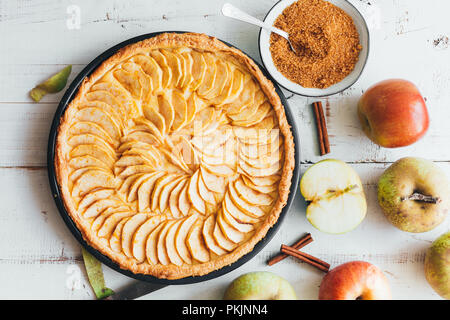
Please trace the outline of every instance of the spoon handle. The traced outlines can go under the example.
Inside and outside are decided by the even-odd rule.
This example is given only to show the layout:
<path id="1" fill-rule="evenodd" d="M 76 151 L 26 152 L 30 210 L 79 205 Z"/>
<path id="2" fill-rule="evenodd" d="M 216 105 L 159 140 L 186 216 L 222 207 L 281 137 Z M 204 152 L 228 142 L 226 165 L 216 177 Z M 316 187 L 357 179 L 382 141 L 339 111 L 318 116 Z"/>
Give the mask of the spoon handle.
<path id="1" fill-rule="evenodd" d="M 222 12 L 225 16 L 229 17 L 258 26 L 270 32 L 274 32 L 287 39 L 289 38 L 287 32 L 283 31 L 264 22 L 254 17 L 253 17 L 239 9 L 235 7 L 229 3 L 225 3 L 222 8 Z"/>

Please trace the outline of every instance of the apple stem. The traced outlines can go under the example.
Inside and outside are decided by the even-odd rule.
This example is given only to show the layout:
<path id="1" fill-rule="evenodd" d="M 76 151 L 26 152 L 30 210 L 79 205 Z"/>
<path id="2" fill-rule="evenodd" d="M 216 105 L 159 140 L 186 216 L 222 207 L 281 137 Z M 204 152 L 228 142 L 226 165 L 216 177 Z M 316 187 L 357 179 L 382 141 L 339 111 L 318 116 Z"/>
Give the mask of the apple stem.
<path id="1" fill-rule="evenodd" d="M 441 202 L 441 199 L 438 197 L 434 197 L 425 195 L 418 193 L 413 193 L 413 194 L 407 197 L 402 197 L 402 201 L 410 200 L 436 204 L 437 203 Z"/>

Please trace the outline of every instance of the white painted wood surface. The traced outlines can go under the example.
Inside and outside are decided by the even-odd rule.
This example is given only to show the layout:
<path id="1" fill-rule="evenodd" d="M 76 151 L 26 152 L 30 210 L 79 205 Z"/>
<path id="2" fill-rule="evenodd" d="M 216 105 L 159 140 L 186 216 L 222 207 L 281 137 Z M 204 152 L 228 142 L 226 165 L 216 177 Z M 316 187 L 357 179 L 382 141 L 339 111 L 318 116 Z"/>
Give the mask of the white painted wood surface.
<path id="1" fill-rule="evenodd" d="M 291 243 L 304 232 L 311 232 L 315 241 L 304 250 L 335 265 L 352 260 L 366 260 L 379 266 L 389 278 L 395 299 L 439 299 L 425 280 L 423 273 L 424 251 L 436 237 L 450 228 L 450 218 L 435 230 L 422 234 L 408 234 L 395 229 L 385 219 L 376 202 L 376 187 L 378 176 L 394 161 L 404 156 L 421 156 L 435 161 L 450 175 L 450 45 L 449 0 L 350 0 L 368 20 L 371 34 L 371 50 L 368 64 L 362 77 L 353 87 L 338 95 L 322 100 L 326 110 L 332 153 L 325 158 L 338 158 L 351 164 L 361 174 L 369 204 L 368 216 L 357 229 L 344 235 L 332 236 L 317 231 L 305 220 L 305 204 L 299 193 L 279 232 L 268 246 L 251 261 L 229 274 L 210 281 L 189 285 L 168 287 L 141 298 L 146 299 L 220 299 L 228 283 L 244 272 L 262 270 L 273 271 L 291 281 L 300 299 L 316 299 L 322 274 L 307 265 L 288 259 L 272 267 L 265 266 L 266 259 L 278 250 L 281 243 Z M 166 30 L 184 30 L 207 33 L 234 44 L 259 61 L 257 38 L 259 31 L 256 27 L 222 17 L 219 10 L 224 1 L 195 0 L 187 1 L 106 1 L 75 0 L 71 1 L 20 0 L 16 1 L 0 0 L 0 235 L 0 299 L 94 299 L 85 274 L 79 246 L 62 221 L 50 195 L 46 167 L 47 140 L 51 122 L 62 93 L 47 96 L 39 103 L 33 103 L 28 96 L 29 89 L 69 63 L 73 65 L 72 80 L 85 65 L 106 49 L 124 40 L 145 33 Z M 406 78 L 416 83 L 426 98 L 431 118 L 431 127 L 425 138 L 412 146 L 393 150 L 380 148 L 370 142 L 361 131 L 356 114 L 356 102 L 363 91 L 374 82 L 391 77 Z M 295 116 L 301 140 L 301 171 L 305 171 L 309 165 L 319 160 L 314 122 L 310 104 L 314 100 L 286 93 L 291 109 Z M 249 0 L 245 1 L 230 1 L 256 17 L 262 18 L 277 0 Z M 117 289 L 134 281 L 104 266 L 106 282 L 110 288 Z M 79 29 L 72 19 L 78 10 L 80 21 Z"/>

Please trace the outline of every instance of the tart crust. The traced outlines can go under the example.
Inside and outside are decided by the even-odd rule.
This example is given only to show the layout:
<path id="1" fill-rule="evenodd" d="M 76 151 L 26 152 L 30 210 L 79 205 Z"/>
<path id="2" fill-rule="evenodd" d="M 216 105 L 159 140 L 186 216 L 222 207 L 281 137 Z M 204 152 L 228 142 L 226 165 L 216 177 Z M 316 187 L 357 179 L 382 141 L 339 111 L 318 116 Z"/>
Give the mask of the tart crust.
<path id="1" fill-rule="evenodd" d="M 55 165 L 56 175 L 64 204 L 67 211 L 89 245 L 111 259 L 121 267 L 134 273 L 145 274 L 167 279 L 178 279 L 190 276 L 201 276 L 231 264 L 246 254 L 250 252 L 276 222 L 288 199 L 295 162 L 294 158 L 295 148 L 290 126 L 287 121 L 283 106 L 277 93 L 271 81 L 266 78 L 256 64 L 248 57 L 240 51 L 227 45 L 215 38 L 204 34 L 190 33 L 179 34 L 175 33 L 164 33 L 157 36 L 126 46 L 101 64 L 90 76 L 86 77 L 78 90 L 77 94 L 68 106 L 60 122 L 57 139 L 56 148 Z M 258 228 L 245 242 L 241 243 L 232 251 L 207 262 L 201 263 L 176 265 L 172 264 L 166 265 L 159 264 L 139 263 L 136 259 L 127 257 L 123 252 L 118 253 L 114 251 L 90 231 L 90 226 L 78 213 L 68 185 L 69 166 L 66 154 L 68 147 L 67 143 L 70 121 L 74 116 L 77 106 L 93 84 L 116 65 L 136 54 L 147 52 L 151 49 L 166 48 L 173 48 L 184 47 L 213 52 L 233 61 L 247 69 L 259 85 L 270 103 L 276 115 L 280 132 L 283 138 L 284 155 L 278 188 L 278 196 L 272 208 Z"/>

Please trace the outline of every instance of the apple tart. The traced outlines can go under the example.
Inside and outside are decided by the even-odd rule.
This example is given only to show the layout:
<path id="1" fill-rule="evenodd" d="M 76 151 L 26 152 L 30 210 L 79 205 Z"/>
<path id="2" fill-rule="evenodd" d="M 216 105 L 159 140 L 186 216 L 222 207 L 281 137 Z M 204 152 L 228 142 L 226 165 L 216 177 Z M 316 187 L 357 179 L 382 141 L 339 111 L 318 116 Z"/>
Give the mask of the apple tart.
<path id="1" fill-rule="evenodd" d="M 114 261 L 124 269 L 161 278 L 173 279 L 203 275 L 231 264 L 250 251 L 275 223 L 288 197 L 294 165 L 294 142 L 280 99 L 271 83 L 252 60 L 240 51 L 206 35 L 190 33 L 180 34 L 166 33 L 125 47 L 104 62 L 84 81 L 62 117 L 58 132 L 55 163 L 57 179 L 66 209 L 88 243 Z"/>

